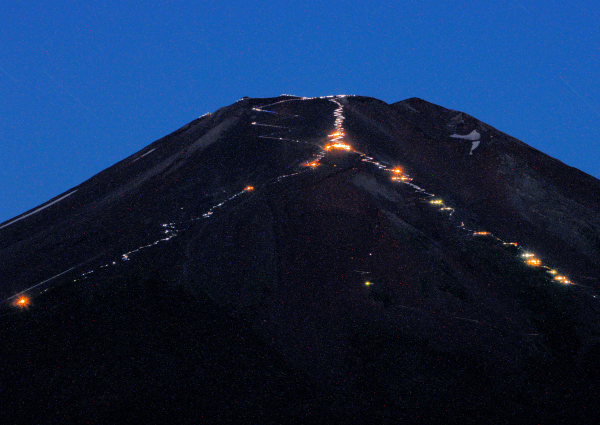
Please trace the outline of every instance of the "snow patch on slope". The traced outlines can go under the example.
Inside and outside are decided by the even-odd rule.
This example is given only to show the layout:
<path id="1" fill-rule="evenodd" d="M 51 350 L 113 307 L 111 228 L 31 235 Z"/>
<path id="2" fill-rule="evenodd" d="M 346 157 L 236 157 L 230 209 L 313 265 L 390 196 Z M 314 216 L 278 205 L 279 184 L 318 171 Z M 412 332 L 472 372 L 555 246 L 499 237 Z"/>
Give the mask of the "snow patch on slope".
<path id="1" fill-rule="evenodd" d="M 140 159 L 151 153 L 157 149 L 155 148 L 154 148 L 149 151 L 145 153 L 139 157 L 133 160 L 132 163 L 135 162 Z"/>
<path id="2" fill-rule="evenodd" d="M 480 142 L 481 141 L 474 141 L 473 143 L 472 141 L 472 146 L 470 151 L 469 154 L 472 155 L 474 150 L 479 146 Z"/>
<path id="3" fill-rule="evenodd" d="M 75 190 L 63 196 L 48 204 L 36 209 L 35 210 L 8 223 L 2 226 L 0 226 L 0 229 L 4 228 L 32 215 L 33 215 L 51 206 L 60 201 L 77 192 L 77 190 Z"/>
<path id="4" fill-rule="evenodd" d="M 466 140 L 477 141 L 481 140 L 480 139 L 480 135 L 478 131 L 477 130 L 473 130 L 472 132 L 467 135 L 463 135 L 453 134 L 448 137 L 462 139 Z"/>
<path id="5" fill-rule="evenodd" d="M 481 135 L 480 134 L 477 130 L 473 130 L 472 132 L 466 135 L 463 135 L 453 134 L 448 137 L 454 138 L 468 140 L 472 141 L 472 146 L 470 151 L 469 154 L 472 155 L 474 150 L 479 146 L 480 142 Z"/>

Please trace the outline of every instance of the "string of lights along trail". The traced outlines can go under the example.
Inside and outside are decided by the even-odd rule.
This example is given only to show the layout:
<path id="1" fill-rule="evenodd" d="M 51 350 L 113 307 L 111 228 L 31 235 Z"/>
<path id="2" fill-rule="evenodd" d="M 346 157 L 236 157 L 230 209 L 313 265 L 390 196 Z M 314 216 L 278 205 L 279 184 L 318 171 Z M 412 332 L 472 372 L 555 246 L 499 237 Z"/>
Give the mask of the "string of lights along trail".
<path id="1" fill-rule="evenodd" d="M 455 213 L 455 209 L 447 205 L 433 194 L 412 182 L 413 178 L 406 174 L 400 166 L 391 167 L 363 153 L 356 151 L 345 139 L 343 104 L 347 95 L 323 96 L 317 99 L 326 99 L 335 104 L 336 108 L 333 113 L 334 119 L 334 130 L 326 136 L 327 142 L 320 148 L 320 152 L 301 164 L 302 169 L 294 173 L 277 176 L 264 185 L 276 182 L 307 172 L 322 165 L 320 161 L 330 152 L 334 151 L 358 154 L 362 162 L 369 163 L 390 174 L 390 180 L 397 183 L 408 185 L 416 192 L 424 195 L 429 198 L 429 204 L 440 211 L 448 213 L 449 218 Z M 178 236 L 178 226 L 194 221 L 209 219 L 220 209 L 238 197 L 247 195 L 255 190 L 255 186 L 249 185 L 224 199 L 210 208 L 200 216 L 177 222 L 160 224 L 164 236 L 147 244 L 123 253 L 119 259 L 111 261 L 94 269 L 81 273 L 73 282 L 86 279 L 95 271 L 117 265 L 117 261 L 129 261 L 131 256 L 140 251 L 151 248 Z M 32 286 L 4 300 L 9 302 L 15 307 L 21 309 L 27 308 L 31 302 L 28 292 L 65 274 L 81 266 L 80 264 Z M 556 270 L 543 264 L 542 260 L 530 252 L 521 252 L 520 257 L 528 266 L 546 270 L 558 284 L 576 285 L 563 275 L 559 275 Z M 257 137 L 301 144 L 308 142 L 282 137 L 291 127 L 262 123 L 259 118 L 250 125 L 274 131 Z M 315 99 L 305 97 L 284 100 L 253 108 L 253 111 L 263 114 L 297 117 L 297 115 L 281 113 L 268 109 L 276 105 L 291 102 L 298 102 Z M 515 242 L 507 242 L 487 231 L 469 229 L 462 223 L 460 227 L 474 237 L 489 237 L 506 246 L 514 246 L 520 251 L 525 251 Z M 153 151 L 149 151 L 133 161 L 141 159 Z M 373 282 L 366 280 L 363 285 L 372 286 Z M 48 291 L 47 287 L 42 293 Z"/>

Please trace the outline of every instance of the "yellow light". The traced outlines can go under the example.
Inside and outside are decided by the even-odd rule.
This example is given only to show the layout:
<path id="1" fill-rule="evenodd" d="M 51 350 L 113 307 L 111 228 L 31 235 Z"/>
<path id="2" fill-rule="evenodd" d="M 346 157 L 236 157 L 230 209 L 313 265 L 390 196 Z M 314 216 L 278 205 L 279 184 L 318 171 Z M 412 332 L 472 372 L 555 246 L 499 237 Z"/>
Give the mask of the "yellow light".
<path id="1" fill-rule="evenodd" d="M 334 149 L 344 150 L 347 151 L 351 151 L 352 149 L 350 145 L 341 142 L 337 142 L 335 143 L 329 144 L 324 147 L 324 149 L 328 151 Z"/>
<path id="2" fill-rule="evenodd" d="M 568 284 L 572 283 L 568 280 L 568 278 L 564 276 L 555 276 L 554 279 L 564 284 Z"/>
<path id="3" fill-rule="evenodd" d="M 343 137 L 346 134 L 342 131 L 338 130 L 334 132 L 327 136 L 329 138 Z"/>
<path id="4" fill-rule="evenodd" d="M 365 284 L 365 286 L 370 286 L 372 283 L 370 281 L 366 281 Z"/>
<path id="5" fill-rule="evenodd" d="M 393 181 L 410 181 L 413 179 L 409 177 L 404 175 L 400 175 L 402 176 L 392 176 L 391 179 Z"/>
<path id="6" fill-rule="evenodd" d="M 440 205 L 438 204 L 443 204 L 443 201 L 438 199 L 435 199 L 428 202 L 431 204 L 435 204 Z"/>
<path id="7" fill-rule="evenodd" d="M 539 259 L 531 258 L 527 260 L 526 259 L 526 264 L 530 265 L 531 266 L 538 266 L 542 263 L 541 262 Z"/>
<path id="8" fill-rule="evenodd" d="M 248 186 L 244 188 L 244 191 L 253 191 L 254 189 L 254 187 L 252 186 Z"/>
<path id="9" fill-rule="evenodd" d="M 478 232 L 474 232 L 473 235 L 490 235 L 490 233 L 485 231 L 482 231 Z"/>
<path id="10" fill-rule="evenodd" d="M 403 171 L 400 167 L 396 167 L 390 171 L 394 172 L 392 173 L 398 174 L 402 174 L 403 172 Z"/>
<path id="11" fill-rule="evenodd" d="M 516 246 L 518 245 L 517 242 L 504 242 L 503 245 L 509 245 Z"/>
<path id="12" fill-rule="evenodd" d="M 534 257 L 534 254 L 529 253 L 525 253 L 521 255 L 523 256 L 521 257 L 528 258 Z"/>
<path id="13" fill-rule="evenodd" d="M 557 273 L 557 271 L 553 269 L 552 269 L 547 272 L 553 275 L 556 275 Z"/>

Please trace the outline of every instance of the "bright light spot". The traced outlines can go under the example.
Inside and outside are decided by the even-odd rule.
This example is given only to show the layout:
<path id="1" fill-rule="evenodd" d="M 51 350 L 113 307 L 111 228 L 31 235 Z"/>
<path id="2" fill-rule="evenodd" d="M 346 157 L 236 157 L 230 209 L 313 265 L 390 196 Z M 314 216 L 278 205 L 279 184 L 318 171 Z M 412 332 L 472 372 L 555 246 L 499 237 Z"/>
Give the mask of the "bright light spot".
<path id="1" fill-rule="evenodd" d="M 403 172 L 402 168 L 398 167 L 396 167 L 391 170 L 391 171 L 396 174 L 402 174 Z"/>
<path id="2" fill-rule="evenodd" d="M 564 284 L 568 284 L 572 283 L 568 280 L 568 278 L 564 276 L 555 276 L 554 279 Z"/>
<path id="3" fill-rule="evenodd" d="M 329 138 L 335 138 L 342 137 L 346 134 L 343 131 L 339 130 L 336 131 L 327 136 Z"/>
<path id="4" fill-rule="evenodd" d="M 310 162 L 302 164 L 302 166 L 307 167 L 315 168 L 321 164 L 317 161 L 312 161 L 314 162 Z"/>
<path id="5" fill-rule="evenodd" d="M 333 149 L 337 149 L 341 150 L 350 151 L 352 150 L 352 147 L 349 145 L 341 142 L 337 142 L 335 143 L 329 144 L 324 147 L 325 150 L 328 151 Z"/>
<path id="6" fill-rule="evenodd" d="M 537 266 L 541 265 L 541 261 L 539 259 L 533 258 L 528 258 L 530 259 L 526 260 L 526 264 L 530 265 L 531 266 Z"/>
<path id="7" fill-rule="evenodd" d="M 30 299 L 24 296 L 21 296 L 13 302 L 13 305 L 20 308 L 27 308 L 30 303 Z"/>
<path id="8" fill-rule="evenodd" d="M 367 281 L 363 284 L 365 284 L 365 286 L 370 286 L 372 283 L 373 282 Z"/>
<path id="9" fill-rule="evenodd" d="M 525 258 L 530 258 L 534 257 L 534 254 L 529 253 L 526 253 L 522 254 L 522 257 Z"/>
<path id="10" fill-rule="evenodd" d="M 254 189 L 254 187 L 252 186 L 248 186 L 244 188 L 244 191 L 253 191 Z"/>
<path id="11" fill-rule="evenodd" d="M 516 247 L 517 246 L 518 246 L 517 242 L 504 242 L 503 245 L 511 245 Z"/>
<path id="12" fill-rule="evenodd" d="M 432 199 L 434 200 L 430 200 L 429 203 L 432 204 L 438 205 L 443 204 L 443 201 L 439 199 Z"/>
<path id="13" fill-rule="evenodd" d="M 474 232 L 473 235 L 477 236 L 481 236 L 490 235 L 490 232 L 482 231 L 478 231 L 480 232 Z"/>
<path id="14" fill-rule="evenodd" d="M 556 275 L 557 273 L 557 271 L 553 269 L 552 269 L 547 272 L 553 275 Z"/>
<path id="15" fill-rule="evenodd" d="M 413 179 L 405 175 L 400 175 L 402 176 L 392 176 L 391 179 L 393 181 L 412 181 Z"/>

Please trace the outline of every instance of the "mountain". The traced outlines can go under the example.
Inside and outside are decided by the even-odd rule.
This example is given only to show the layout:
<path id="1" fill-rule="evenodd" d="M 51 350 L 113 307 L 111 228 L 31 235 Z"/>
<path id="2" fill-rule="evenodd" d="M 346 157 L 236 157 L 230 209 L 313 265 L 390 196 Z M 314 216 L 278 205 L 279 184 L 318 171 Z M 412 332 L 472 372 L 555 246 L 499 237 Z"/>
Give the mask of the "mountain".
<path id="1" fill-rule="evenodd" d="M 239 102 L 193 121 L 34 210 L 0 224 L 0 342 L 0 413 L 16 423 L 115 422 L 130 420 L 158 423 L 294 422 L 417 423 L 584 422 L 596 418 L 600 372 L 599 280 L 600 274 L 600 182 L 465 114 L 414 98 L 391 104 L 361 96 L 241 98 Z"/>

